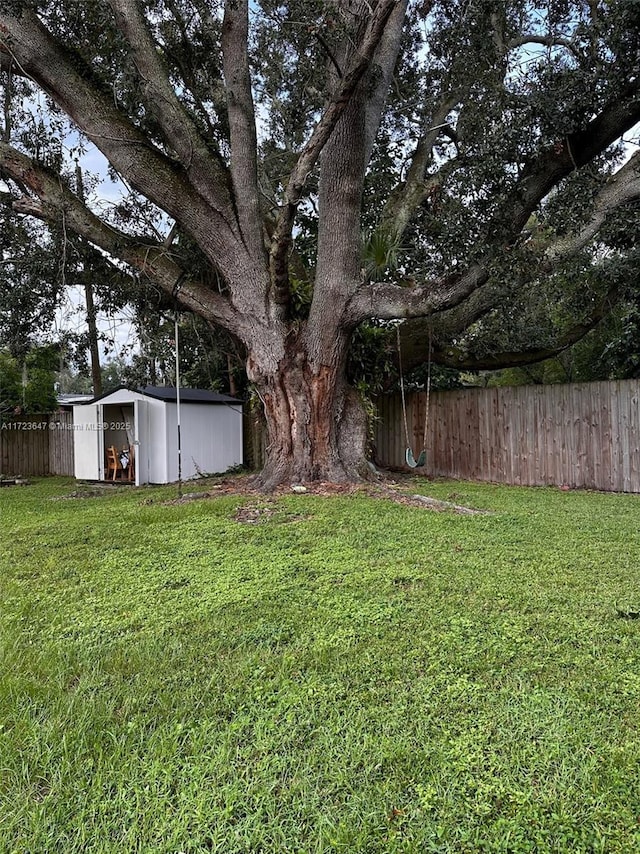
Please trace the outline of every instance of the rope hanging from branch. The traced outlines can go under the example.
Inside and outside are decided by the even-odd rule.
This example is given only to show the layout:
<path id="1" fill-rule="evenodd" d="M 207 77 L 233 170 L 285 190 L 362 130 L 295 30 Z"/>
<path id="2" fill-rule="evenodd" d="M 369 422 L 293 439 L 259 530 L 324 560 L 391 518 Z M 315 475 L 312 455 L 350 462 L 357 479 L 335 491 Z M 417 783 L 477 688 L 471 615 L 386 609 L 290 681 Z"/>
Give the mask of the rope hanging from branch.
<path id="1" fill-rule="evenodd" d="M 401 348 L 400 325 L 397 325 L 397 343 L 400 384 L 403 418 L 406 442 L 405 461 L 410 468 L 419 468 L 425 466 L 427 456 L 426 452 L 429 424 L 430 395 L 431 381 L 431 363 L 432 335 L 431 326 L 429 326 L 428 357 L 425 414 L 422 448 L 416 460 L 411 444 L 408 422 L 402 362 Z"/>

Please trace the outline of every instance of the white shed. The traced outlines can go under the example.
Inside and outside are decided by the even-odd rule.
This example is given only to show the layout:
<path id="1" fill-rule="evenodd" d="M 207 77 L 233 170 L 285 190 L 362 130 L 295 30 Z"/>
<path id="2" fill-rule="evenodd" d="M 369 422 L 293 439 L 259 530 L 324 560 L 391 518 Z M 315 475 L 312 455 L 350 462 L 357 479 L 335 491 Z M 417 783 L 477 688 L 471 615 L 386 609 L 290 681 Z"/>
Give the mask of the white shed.
<path id="1" fill-rule="evenodd" d="M 74 430 L 75 478 L 86 480 L 106 480 L 108 471 L 108 449 L 115 448 L 119 456 L 130 454 L 134 463 L 127 469 L 136 485 L 147 483 L 169 483 L 178 480 L 178 437 L 177 396 L 175 388 L 149 386 L 137 391 L 121 388 L 85 403 L 73 406 Z M 200 389 L 180 389 L 181 477 L 187 479 L 203 474 L 222 472 L 243 462 L 242 403 L 236 398 Z M 127 472 L 126 468 L 117 475 L 121 477 Z"/>

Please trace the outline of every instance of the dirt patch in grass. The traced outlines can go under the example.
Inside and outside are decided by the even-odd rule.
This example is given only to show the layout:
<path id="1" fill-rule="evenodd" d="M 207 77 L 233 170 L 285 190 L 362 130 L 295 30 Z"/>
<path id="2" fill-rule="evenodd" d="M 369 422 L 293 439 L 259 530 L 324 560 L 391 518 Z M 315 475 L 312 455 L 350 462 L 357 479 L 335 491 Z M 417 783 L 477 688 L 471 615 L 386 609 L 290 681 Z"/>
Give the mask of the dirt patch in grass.
<path id="1" fill-rule="evenodd" d="M 278 488 L 273 495 L 277 497 L 294 494 L 306 494 L 327 497 L 351 495 L 362 495 L 437 512 L 452 512 L 465 515 L 484 514 L 488 511 L 479 510 L 450 502 L 408 492 L 415 487 L 415 480 L 409 476 L 393 478 L 381 472 L 377 483 L 364 483 L 364 484 L 324 482 L 284 485 Z M 206 490 L 186 493 L 180 497 L 163 502 L 170 505 L 183 504 L 198 500 L 203 500 L 223 495 L 234 495 L 261 498 L 264 503 L 264 494 L 256 487 L 254 478 L 243 475 L 230 475 L 206 484 Z M 263 503 L 239 508 L 235 521 L 253 524 L 265 521 L 276 512 Z"/>
<path id="2" fill-rule="evenodd" d="M 77 489 L 65 495 L 53 496 L 50 500 L 55 501 L 77 499 L 84 499 L 99 498 L 112 495 L 123 488 L 130 489 L 136 488 L 131 484 L 126 484 L 106 482 L 95 483 L 79 484 Z"/>
<path id="3" fill-rule="evenodd" d="M 275 505 L 270 505 L 250 503 L 238 508 L 233 518 L 237 522 L 243 524 L 260 524 L 271 521 L 283 523 L 304 521 L 310 517 L 306 514 L 283 513 L 282 510 Z"/>

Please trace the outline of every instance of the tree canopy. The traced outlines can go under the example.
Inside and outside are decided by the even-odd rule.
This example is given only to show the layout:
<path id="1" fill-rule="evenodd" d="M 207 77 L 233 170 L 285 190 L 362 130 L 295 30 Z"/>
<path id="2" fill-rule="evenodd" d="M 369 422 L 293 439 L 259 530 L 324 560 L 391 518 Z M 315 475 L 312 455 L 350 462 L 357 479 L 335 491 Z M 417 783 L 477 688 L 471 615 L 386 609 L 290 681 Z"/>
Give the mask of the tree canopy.
<path id="1" fill-rule="evenodd" d="M 269 433 L 265 488 L 286 480 L 353 478 L 361 472 L 366 432 L 361 405 L 345 374 L 349 348 L 356 328 L 401 320 L 406 365 L 423 362 L 433 340 L 433 361 L 465 368 L 525 364 L 559 352 L 588 332 L 624 294 L 636 268 L 640 155 L 628 153 L 640 115 L 640 9 L 634 0 L 515 2 L 367 0 L 263 0 L 110 0 L 103 4 L 1 0 L 0 47 L 4 77 L 4 131 L 0 149 L 0 172 L 11 190 L 6 201 L 17 215 L 34 217 L 77 235 L 116 267 L 228 333 L 245 355 L 249 378 L 263 402 Z M 80 196 L 73 180 L 73 160 L 89 142 L 101 152 L 123 191 L 118 201 L 100 205 L 96 192 Z"/>

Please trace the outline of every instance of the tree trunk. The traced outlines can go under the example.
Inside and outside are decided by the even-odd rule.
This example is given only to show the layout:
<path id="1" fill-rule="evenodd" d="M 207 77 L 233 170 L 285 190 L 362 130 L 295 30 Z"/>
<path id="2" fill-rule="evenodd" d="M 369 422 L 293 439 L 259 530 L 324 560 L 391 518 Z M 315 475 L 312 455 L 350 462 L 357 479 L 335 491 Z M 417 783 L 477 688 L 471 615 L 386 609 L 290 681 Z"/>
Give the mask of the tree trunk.
<path id="1" fill-rule="evenodd" d="M 90 279 L 91 271 L 87 269 L 85 264 L 85 269 L 83 270 L 84 286 L 86 305 L 86 314 L 88 330 L 89 348 L 93 393 L 96 398 L 102 395 L 102 376 L 101 372 L 97 325 L 95 304 L 93 297 L 93 286 Z"/>
<path id="2" fill-rule="evenodd" d="M 263 403 L 267 429 L 266 460 L 258 481 L 264 491 L 270 491 L 282 484 L 313 482 L 349 482 L 363 480 L 369 471 L 366 459 L 367 429 L 366 415 L 358 394 L 348 384 L 345 377 L 346 345 L 337 347 L 317 365 L 313 364 L 302 336 L 297 336 L 288 346 L 275 371 L 262 371 L 255 353 L 249 359 L 250 377 L 255 383 Z"/>
<path id="3" fill-rule="evenodd" d="M 88 260 L 88 256 L 84 256 L 82 263 L 82 272 L 81 277 L 83 281 L 86 306 L 86 316 L 88 329 L 89 351 L 93 393 L 96 398 L 102 395 L 102 378 L 98 340 L 97 317 L 93 293 L 93 281 L 92 270 Z M 81 166 L 76 162 L 76 190 L 80 199 L 84 202 L 85 198 Z M 80 246 L 84 247 L 82 240 Z"/>

